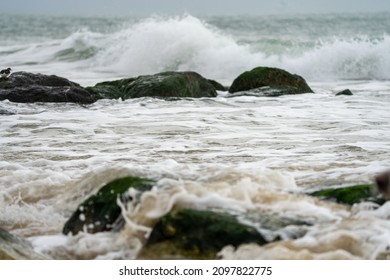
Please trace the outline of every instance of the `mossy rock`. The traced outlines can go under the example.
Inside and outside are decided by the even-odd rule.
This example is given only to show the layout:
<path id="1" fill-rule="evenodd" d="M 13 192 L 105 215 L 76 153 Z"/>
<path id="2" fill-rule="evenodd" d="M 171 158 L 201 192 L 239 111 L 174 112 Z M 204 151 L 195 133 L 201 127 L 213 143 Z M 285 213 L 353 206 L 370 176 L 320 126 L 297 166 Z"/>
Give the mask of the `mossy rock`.
<path id="1" fill-rule="evenodd" d="M 230 93 L 233 93 L 242 91 L 246 91 L 258 88 L 268 87 L 276 89 L 280 91 L 283 90 L 287 90 L 289 94 L 311 93 L 313 92 L 304 79 L 300 76 L 292 74 L 284 70 L 276 68 L 266 67 L 257 67 L 238 76 L 233 82 L 229 90 Z"/>
<path id="2" fill-rule="evenodd" d="M 164 72 L 153 75 L 140 76 L 136 78 L 125 79 L 108 82 L 104 82 L 88 88 L 89 91 L 95 94 L 100 98 L 106 98 L 115 99 L 120 98 L 125 99 L 145 97 L 168 98 L 190 98 L 213 97 L 217 96 L 215 85 L 195 72 Z"/>
<path id="3" fill-rule="evenodd" d="M 124 94 L 127 90 L 126 91 L 127 86 L 136 80 L 138 78 L 127 78 L 129 79 L 124 79 L 111 81 L 107 81 L 99 83 L 92 87 L 87 87 L 86 89 L 92 93 L 97 96 L 98 99 L 116 99 L 123 98 Z"/>
<path id="4" fill-rule="evenodd" d="M 367 201 L 371 201 L 381 205 L 386 201 L 382 197 L 375 192 L 375 186 L 371 184 L 360 184 L 351 186 L 325 189 L 309 193 L 308 194 L 312 196 L 318 197 L 326 200 L 330 200 L 339 203 L 351 205 L 362 202 Z"/>
<path id="5" fill-rule="evenodd" d="M 266 239 L 253 227 L 239 223 L 235 216 L 228 214 L 202 210 L 180 209 L 169 213 L 160 219 L 153 229 L 148 240 L 146 245 L 138 256 L 141 259 L 170 259 L 174 258 L 195 259 L 217 259 L 217 253 L 225 246 L 228 245 L 238 246 L 247 243 L 256 243 L 261 245 L 267 243 Z"/>
<path id="6" fill-rule="evenodd" d="M 228 87 L 223 86 L 223 85 L 218 82 L 214 80 L 209 79 L 208 81 L 212 84 L 215 89 L 215 90 L 220 91 L 228 91 Z"/>
<path id="7" fill-rule="evenodd" d="M 131 187 L 141 192 L 143 192 L 151 189 L 155 182 L 151 180 L 135 177 L 125 177 L 113 181 L 104 186 L 95 194 L 91 196 L 78 206 L 77 210 L 73 214 L 64 226 L 63 231 L 64 235 L 70 233 L 75 234 L 84 230 L 90 233 L 94 233 L 104 231 L 108 231 L 113 229 L 113 224 L 117 222 L 121 217 L 121 210 L 117 203 L 118 196 L 123 201 L 128 201 L 133 198 L 126 196 L 126 193 Z"/>

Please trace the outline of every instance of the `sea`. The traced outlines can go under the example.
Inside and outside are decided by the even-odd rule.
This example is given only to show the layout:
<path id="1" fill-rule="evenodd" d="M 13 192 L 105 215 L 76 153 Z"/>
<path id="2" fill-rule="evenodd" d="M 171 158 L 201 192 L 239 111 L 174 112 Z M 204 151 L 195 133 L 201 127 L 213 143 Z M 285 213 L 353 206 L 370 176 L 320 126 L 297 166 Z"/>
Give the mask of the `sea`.
<path id="1" fill-rule="evenodd" d="M 318 199 L 304 194 L 314 190 L 372 182 L 376 175 L 390 168 L 390 13 L 377 14 L 337 14 L 197 16 L 191 14 L 138 16 L 49 16 L 0 14 L 0 68 L 11 67 L 13 72 L 24 71 L 65 77 L 84 86 L 91 86 L 99 82 L 167 71 L 195 71 L 228 87 L 238 75 L 259 66 L 278 67 L 303 77 L 315 93 L 274 97 L 239 96 L 231 98 L 223 90 L 214 98 L 167 100 L 150 98 L 102 100 L 90 105 L 59 103 L 14 103 L 0 100 L 0 227 L 28 241 L 36 253 L 50 259 L 135 259 L 156 221 L 171 210 L 179 208 L 215 209 L 241 216 L 277 216 L 306 222 L 305 234 L 292 238 L 299 228 L 290 225 L 278 230 L 279 240 L 264 246 L 248 244 L 235 248 L 229 244 L 218 253 L 221 259 L 390 259 L 390 201 L 381 206 L 368 201 L 348 206 Z M 158 181 L 153 189 L 122 209 L 127 224 L 121 231 L 66 236 L 61 233 L 64 224 L 82 201 L 109 181 L 128 175 L 145 177 Z M 271 239 L 274 233 L 249 219 L 249 223 Z M 353 96 L 336 96 L 337 92 L 350 88 Z"/>

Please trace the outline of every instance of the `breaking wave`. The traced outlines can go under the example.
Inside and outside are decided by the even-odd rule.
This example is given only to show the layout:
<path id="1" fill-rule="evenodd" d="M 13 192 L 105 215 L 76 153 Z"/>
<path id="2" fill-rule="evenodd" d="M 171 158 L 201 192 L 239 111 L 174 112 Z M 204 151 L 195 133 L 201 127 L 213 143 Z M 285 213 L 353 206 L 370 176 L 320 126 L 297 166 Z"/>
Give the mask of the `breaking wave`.
<path id="1" fill-rule="evenodd" d="M 241 42 L 233 36 L 191 15 L 169 18 L 153 17 L 120 27 L 118 31 L 111 33 L 92 32 L 87 28 L 81 29 L 64 39 L 59 39 L 35 44 L 0 47 L 0 56 L 5 64 L 20 68 L 44 64 L 57 66 L 60 62 L 66 73 L 76 68 L 96 72 L 113 73 L 113 76 L 133 76 L 171 70 L 183 71 L 188 70 L 196 71 L 207 77 L 229 82 L 242 72 L 261 65 L 279 67 L 301 75 L 310 80 L 369 79 L 390 79 L 390 35 L 384 34 L 374 39 L 370 37 L 344 38 L 337 37 L 318 40 L 308 45 L 295 42 L 301 48 L 292 50 L 290 46 L 295 43 L 288 44 L 284 38 L 274 39 L 275 52 L 261 48 L 253 42 L 260 42 L 262 38 L 256 38 L 250 43 Z"/>

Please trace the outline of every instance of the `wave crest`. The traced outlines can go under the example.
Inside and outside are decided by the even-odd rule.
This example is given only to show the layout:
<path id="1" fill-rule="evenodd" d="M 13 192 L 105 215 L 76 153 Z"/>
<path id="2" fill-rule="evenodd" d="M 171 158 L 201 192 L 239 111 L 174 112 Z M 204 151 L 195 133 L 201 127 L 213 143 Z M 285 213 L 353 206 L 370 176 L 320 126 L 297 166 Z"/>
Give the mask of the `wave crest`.
<path id="1" fill-rule="evenodd" d="M 191 70 L 199 72 L 206 76 L 223 79 L 232 77 L 239 72 L 256 65 L 257 61 L 264 55 L 251 53 L 248 45 L 239 45 L 233 38 L 210 26 L 199 19 L 189 15 L 184 16 L 167 19 L 157 18 L 150 18 L 112 35 L 110 39 L 113 43 L 97 56 L 97 65 L 107 67 L 112 70 L 131 75 L 151 73 L 170 70 L 176 70 L 180 71 Z"/>
<path id="2" fill-rule="evenodd" d="M 254 38 L 244 43 L 239 41 L 223 31 L 191 15 L 184 16 L 167 18 L 153 17 L 142 20 L 134 24 L 128 24 L 116 32 L 105 34 L 82 29 L 61 40 L 56 40 L 23 46 L 14 46 L 0 47 L 0 57 L 5 65 L 15 66 L 22 65 L 26 71 L 45 68 L 29 67 L 43 64 L 49 68 L 51 62 L 54 69 L 58 69 L 59 61 L 63 70 L 59 75 L 79 71 L 89 72 L 92 76 L 104 73 L 108 75 L 106 78 L 122 76 L 134 76 L 165 71 L 195 71 L 209 78 L 216 79 L 227 84 L 242 72 L 258 66 L 270 66 L 282 68 L 313 81 L 349 79 L 390 79 L 390 35 L 384 34 L 374 39 L 363 36 L 351 39 L 338 37 L 315 42 L 303 42 L 299 36 L 292 36 L 287 43 L 286 38 L 272 37 L 272 33 L 266 38 L 250 32 L 246 35 Z"/>

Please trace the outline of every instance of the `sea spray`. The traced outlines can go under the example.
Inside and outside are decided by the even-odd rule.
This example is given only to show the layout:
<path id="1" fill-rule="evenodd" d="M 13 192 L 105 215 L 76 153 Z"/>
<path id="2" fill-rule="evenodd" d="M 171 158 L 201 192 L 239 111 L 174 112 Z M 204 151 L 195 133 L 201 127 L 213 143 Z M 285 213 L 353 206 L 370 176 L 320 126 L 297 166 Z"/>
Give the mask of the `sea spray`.
<path id="1" fill-rule="evenodd" d="M 294 19 L 283 18 L 277 19 L 264 18 L 256 25 L 257 19 L 251 17 L 239 19 L 241 23 L 248 27 L 247 33 L 243 33 L 219 18 L 210 18 L 202 19 L 187 14 L 176 17 L 160 17 L 156 16 L 143 19 L 122 19 L 122 23 L 107 31 L 103 26 L 106 20 L 100 19 L 102 25 L 99 29 L 99 19 L 96 26 L 85 26 L 85 22 L 80 20 L 78 29 L 59 38 L 42 40 L 40 37 L 32 38 L 29 43 L 0 46 L 0 57 L 5 65 L 12 65 L 14 69 L 49 72 L 51 68 L 57 70 L 56 74 L 79 80 L 103 77 L 107 78 L 128 77 L 167 71 L 196 71 L 206 77 L 219 80 L 228 85 L 238 75 L 257 66 L 269 66 L 281 68 L 314 81 L 338 79 L 361 79 L 370 80 L 390 78 L 390 57 L 387 51 L 390 46 L 389 30 L 375 32 L 370 26 L 366 27 L 366 33 L 336 32 L 332 34 L 330 28 L 324 31 L 323 38 L 309 28 L 314 19 L 310 18 Z M 341 25 L 355 19 L 346 17 L 338 20 Z M 282 33 L 283 23 L 288 24 L 290 33 Z M 315 27 L 327 19 L 319 17 Z M 74 76 L 75 71 L 84 72 Z M 304 23 L 303 29 L 297 28 Z"/>

